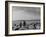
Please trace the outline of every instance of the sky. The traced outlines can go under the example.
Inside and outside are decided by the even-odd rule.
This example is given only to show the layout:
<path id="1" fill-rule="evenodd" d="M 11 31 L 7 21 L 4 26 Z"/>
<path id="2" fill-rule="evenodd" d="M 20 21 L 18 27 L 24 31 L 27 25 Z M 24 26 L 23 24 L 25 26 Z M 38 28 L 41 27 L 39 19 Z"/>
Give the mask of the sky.
<path id="1" fill-rule="evenodd" d="M 38 7 L 23 7 L 17 6 L 13 6 L 12 9 L 12 19 L 13 21 L 18 20 L 39 20 L 40 18 L 40 8 Z"/>

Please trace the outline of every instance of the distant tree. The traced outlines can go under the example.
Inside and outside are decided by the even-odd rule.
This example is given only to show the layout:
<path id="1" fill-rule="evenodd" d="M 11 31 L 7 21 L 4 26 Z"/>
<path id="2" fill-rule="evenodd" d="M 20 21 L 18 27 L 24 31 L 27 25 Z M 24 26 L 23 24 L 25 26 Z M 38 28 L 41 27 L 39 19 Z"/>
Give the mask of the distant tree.
<path id="1" fill-rule="evenodd" d="M 20 29 L 22 27 L 22 23 L 20 22 L 19 26 L 20 24 Z"/>
<path id="2" fill-rule="evenodd" d="M 34 29 L 36 29 L 36 24 L 34 24 Z"/>
<path id="3" fill-rule="evenodd" d="M 13 25 L 16 26 L 16 25 L 17 24 Z"/>
<path id="4" fill-rule="evenodd" d="M 26 22 L 24 20 L 23 22 L 23 26 L 26 26 Z"/>

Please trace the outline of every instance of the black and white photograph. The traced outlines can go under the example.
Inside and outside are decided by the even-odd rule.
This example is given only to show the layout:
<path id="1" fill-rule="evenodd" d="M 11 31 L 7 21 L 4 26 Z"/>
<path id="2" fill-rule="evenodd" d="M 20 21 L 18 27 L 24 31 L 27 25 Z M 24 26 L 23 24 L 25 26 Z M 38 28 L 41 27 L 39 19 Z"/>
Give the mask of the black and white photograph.
<path id="1" fill-rule="evenodd" d="M 32 30 L 35 29 L 33 30 L 37 29 L 36 30 L 40 29 L 41 24 L 40 23 L 40 15 L 41 17 L 40 12 L 40 8 L 38 7 L 21 7 L 17 6 L 19 7 L 13 6 L 12 9 L 13 10 L 12 13 L 13 11 L 12 16 L 13 16 L 12 19 L 12 30 L 16 30 L 14 31 L 19 30 Z"/>
<path id="2" fill-rule="evenodd" d="M 39 34 L 44 34 L 45 30 L 45 23 L 44 25 L 45 21 L 44 19 L 45 19 L 44 15 L 45 11 L 44 13 L 45 5 L 44 3 L 31 2 L 21 2 L 17 1 L 19 2 L 15 1 L 16 2 L 12 1 L 14 2 L 8 1 L 10 2 L 6 1 L 5 6 L 5 10 L 6 14 L 5 12 L 6 17 L 4 18 L 6 18 L 5 25 L 6 23 L 5 27 L 6 31 L 5 29 L 6 33 L 4 34 L 9 35 L 14 35 L 12 36 L 17 35 L 23 35 L 30 34 L 28 35 Z"/>

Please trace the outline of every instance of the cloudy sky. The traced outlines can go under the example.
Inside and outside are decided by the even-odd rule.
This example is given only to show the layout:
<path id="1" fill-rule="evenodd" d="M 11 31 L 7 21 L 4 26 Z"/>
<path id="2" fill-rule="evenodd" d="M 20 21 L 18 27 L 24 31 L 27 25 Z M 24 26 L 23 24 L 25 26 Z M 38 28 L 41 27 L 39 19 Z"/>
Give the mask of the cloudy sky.
<path id="1" fill-rule="evenodd" d="M 13 16 L 12 14 L 13 21 L 18 20 L 39 20 L 40 18 L 40 8 L 38 7 L 20 7 L 14 6 L 13 5 L 12 10 Z"/>

